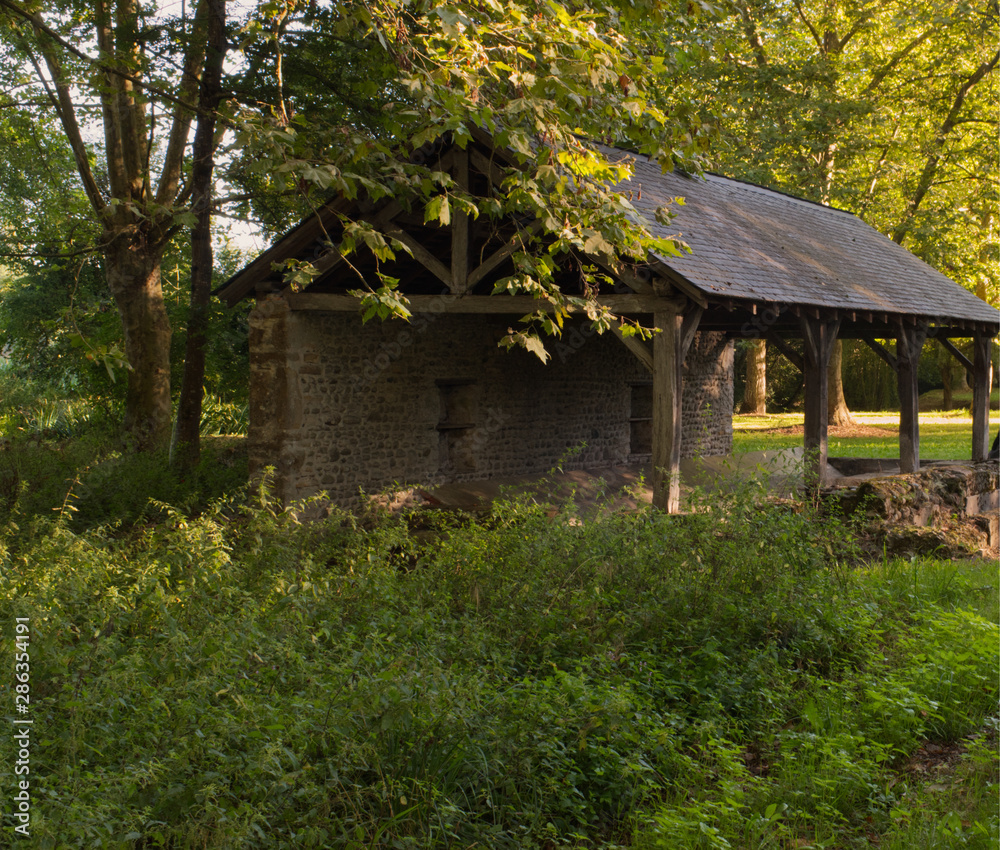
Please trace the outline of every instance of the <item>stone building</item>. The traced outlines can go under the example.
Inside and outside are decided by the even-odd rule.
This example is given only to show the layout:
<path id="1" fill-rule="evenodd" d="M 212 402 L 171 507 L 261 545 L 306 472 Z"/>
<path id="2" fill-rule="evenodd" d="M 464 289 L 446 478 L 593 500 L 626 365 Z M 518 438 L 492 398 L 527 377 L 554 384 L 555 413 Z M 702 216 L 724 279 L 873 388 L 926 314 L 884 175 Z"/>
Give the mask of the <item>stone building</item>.
<path id="1" fill-rule="evenodd" d="M 583 318 L 570 323 L 561 339 L 550 343 L 551 359 L 546 365 L 525 350 L 503 351 L 497 342 L 538 303 L 523 296 L 491 295 L 494 280 L 512 273 L 511 257 L 522 221 L 499 227 L 455 215 L 449 228 L 430 226 L 392 202 L 366 208 L 339 198 L 291 231 L 217 291 L 230 304 L 252 296 L 258 303 L 251 315 L 250 454 L 252 470 L 275 466 L 278 491 L 286 501 L 324 491 L 341 500 L 399 483 L 425 484 L 594 466 L 651 460 L 655 504 L 669 511 L 677 507 L 679 463 L 681 456 L 729 454 L 732 442 L 733 338 L 764 336 L 804 370 L 806 385 L 806 447 L 816 449 L 817 470 L 826 464 L 826 365 L 837 336 L 863 338 L 897 370 L 904 407 L 900 430 L 902 468 L 919 466 L 915 366 L 925 339 L 931 334 L 948 344 L 948 337 L 974 337 L 976 390 L 973 456 L 987 453 L 989 348 L 999 313 L 850 214 L 716 175 L 698 178 L 662 173 L 656 164 L 636 156 L 635 175 L 620 191 L 643 187 L 634 206 L 647 222 L 655 222 L 655 208 L 678 195 L 687 199 L 664 236 L 679 233 L 694 251 L 679 258 L 651 255 L 641 267 L 607 269 L 617 285 L 598 299 L 616 313 L 659 328 L 651 343 L 594 332 Z M 409 299 L 413 321 L 362 322 L 344 262 L 326 241 L 344 211 L 366 219 L 413 251 L 388 269 Z M 502 167 L 516 168 L 516 161 L 480 133 L 468 148 L 434 150 L 435 165 L 475 193 L 498 193 Z M 285 286 L 274 264 L 308 257 L 320 274 L 300 293 Z M 374 269 L 361 258 L 352 262 L 364 275 Z M 897 339 L 894 353 L 876 340 Z M 802 352 L 788 344 L 790 337 L 803 340 Z M 606 148 L 611 157 L 632 155 Z"/>

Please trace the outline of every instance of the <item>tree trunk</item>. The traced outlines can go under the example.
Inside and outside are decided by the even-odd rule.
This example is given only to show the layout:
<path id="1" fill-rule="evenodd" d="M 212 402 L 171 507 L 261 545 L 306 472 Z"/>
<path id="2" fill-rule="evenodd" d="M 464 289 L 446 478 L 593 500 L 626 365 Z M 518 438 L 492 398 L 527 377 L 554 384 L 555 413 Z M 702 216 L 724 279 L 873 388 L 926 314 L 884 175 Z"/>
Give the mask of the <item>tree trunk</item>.
<path id="1" fill-rule="evenodd" d="M 198 218 L 191 233 L 192 253 L 190 312 L 187 328 L 184 368 L 177 417 L 171 443 L 171 463 L 184 471 L 194 469 L 200 458 L 200 434 L 205 368 L 205 348 L 207 343 L 213 261 L 211 222 L 212 178 L 214 167 L 216 112 L 221 98 L 221 81 L 225 52 L 225 0 L 207 0 L 208 14 L 208 34 L 204 72 L 201 80 L 199 101 L 205 111 L 199 114 L 193 146 L 192 185 L 192 208 Z"/>
<path id="2" fill-rule="evenodd" d="M 948 411 L 952 409 L 953 403 L 953 381 L 952 377 L 953 365 L 950 354 L 939 346 L 938 349 L 939 367 L 943 389 L 943 400 L 942 407 L 944 411 Z"/>
<path id="3" fill-rule="evenodd" d="M 107 279 L 123 324 L 125 351 L 129 364 L 124 427 L 136 440 L 136 447 L 142 451 L 164 447 L 169 439 L 171 422 L 170 363 L 171 329 L 163 298 L 160 275 L 162 248 L 148 247 L 142 233 L 134 230 L 131 235 L 122 235 L 112 241 L 105 253 Z"/>
<path id="4" fill-rule="evenodd" d="M 842 367 L 842 359 L 843 345 L 842 340 L 837 340 L 833 348 L 828 368 L 828 425 L 836 425 L 840 426 L 853 424 L 854 420 L 846 403 L 843 390 Z"/>
<path id="5" fill-rule="evenodd" d="M 766 342 L 763 338 L 752 341 L 747 352 L 745 389 L 740 409 L 740 414 L 766 414 Z"/>

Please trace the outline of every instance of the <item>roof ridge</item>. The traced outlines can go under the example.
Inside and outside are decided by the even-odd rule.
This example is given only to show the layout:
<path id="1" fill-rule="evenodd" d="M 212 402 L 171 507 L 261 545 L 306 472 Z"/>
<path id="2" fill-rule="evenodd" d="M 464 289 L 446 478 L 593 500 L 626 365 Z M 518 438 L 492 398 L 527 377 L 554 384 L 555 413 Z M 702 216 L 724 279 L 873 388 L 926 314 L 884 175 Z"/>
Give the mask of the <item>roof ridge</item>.
<path id="1" fill-rule="evenodd" d="M 699 172 L 691 172 L 675 163 L 673 173 L 691 179 L 708 176 L 751 187 L 779 195 L 828 210 L 839 212 L 864 221 L 860 216 L 852 211 L 799 196 L 787 191 L 744 179 L 730 176 L 706 169 Z M 647 164 L 659 165 L 652 157 L 639 151 L 617 145 L 611 145 L 600 142 L 595 143 L 600 146 L 644 160 Z"/>
<path id="2" fill-rule="evenodd" d="M 741 178 L 732 177 L 711 171 L 704 171 L 703 174 L 720 179 L 779 195 L 824 209 L 842 213 L 865 222 L 858 214 L 846 209 L 806 198 L 781 189 L 778 189 Z"/>

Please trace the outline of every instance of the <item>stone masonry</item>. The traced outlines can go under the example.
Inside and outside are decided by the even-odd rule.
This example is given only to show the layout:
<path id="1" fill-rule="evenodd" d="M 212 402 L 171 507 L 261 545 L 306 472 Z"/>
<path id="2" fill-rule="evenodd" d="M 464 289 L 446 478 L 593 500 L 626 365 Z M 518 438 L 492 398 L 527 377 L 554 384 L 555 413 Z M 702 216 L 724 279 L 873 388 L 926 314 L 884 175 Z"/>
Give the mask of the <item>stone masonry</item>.
<path id="1" fill-rule="evenodd" d="M 651 380 L 641 363 L 611 334 L 599 335 L 583 322 L 572 323 L 560 340 L 549 341 L 549 364 L 522 350 L 503 351 L 496 343 L 508 332 L 509 320 L 501 316 L 419 313 L 409 324 L 396 321 L 362 323 L 357 314 L 289 310 L 282 297 L 262 299 L 251 315 L 250 460 L 252 472 L 274 467 L 278 495 L 287 502 L 325 491 L 334 501 L 350 501 L 362 488 L 370 493 L 398 484 L 421 485 L 543 472 L 560 464 L 565 470 L 649 460 Z M 732 346 L 722 334 L 699 334 L 685 363 L 682 454 L 729 454 L 732 442 Z"/>

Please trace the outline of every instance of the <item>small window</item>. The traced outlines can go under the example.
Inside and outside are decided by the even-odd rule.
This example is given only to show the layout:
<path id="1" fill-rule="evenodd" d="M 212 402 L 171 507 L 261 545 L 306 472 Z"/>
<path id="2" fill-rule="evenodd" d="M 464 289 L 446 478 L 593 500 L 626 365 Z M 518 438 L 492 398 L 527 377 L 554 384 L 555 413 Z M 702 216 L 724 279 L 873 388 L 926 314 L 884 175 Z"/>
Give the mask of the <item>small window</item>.
<path id="1" fill-rule="evenodd" d="M 440 464 L 441 471 L 445 473 L 474 472 L 477 468 L 479 445 L 476 432 L 478 404 L 478 388 L 473 379 L 442 379 L 436 381 L 440 399 L 440 413 L 437 428 L 439 432 Z"/>
<path id="2" fill-rule="evenodd" d="M 652 382 L 647 382 L 630 384 L 630 408 L 629 412 L 630 442 L 629 453 L 633 460 L 644 459 L 652 454 Z"/>

